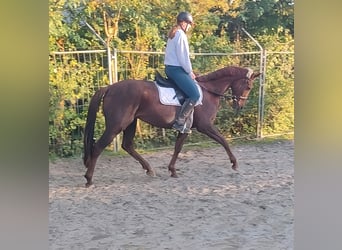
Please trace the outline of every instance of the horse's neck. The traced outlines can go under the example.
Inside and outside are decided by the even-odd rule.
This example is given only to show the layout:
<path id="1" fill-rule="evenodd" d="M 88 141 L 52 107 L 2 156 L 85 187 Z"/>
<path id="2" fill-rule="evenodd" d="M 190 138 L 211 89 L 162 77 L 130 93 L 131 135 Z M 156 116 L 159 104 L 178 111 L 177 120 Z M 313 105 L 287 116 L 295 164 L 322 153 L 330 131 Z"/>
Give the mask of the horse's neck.
<path id="1" fill-rule="evenodd" d="M 204 82 L 201 83 L 204 87 L 210 91 L 223 95 L 226 90 L 230 87 L 232 80 L 232 78 L 230 77 L 223 77 L 223 78 L 212 80 L 211 80 Z"/>

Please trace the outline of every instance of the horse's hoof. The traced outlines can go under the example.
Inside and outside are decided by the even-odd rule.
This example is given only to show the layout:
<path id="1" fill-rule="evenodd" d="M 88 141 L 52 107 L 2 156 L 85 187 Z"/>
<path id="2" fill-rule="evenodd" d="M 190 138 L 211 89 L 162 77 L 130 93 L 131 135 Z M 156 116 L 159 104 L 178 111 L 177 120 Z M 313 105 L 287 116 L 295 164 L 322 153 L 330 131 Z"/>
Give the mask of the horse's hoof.
<path id="1" fill-rule="evenodd" d="M 147 170 L 146 173 L 146 175 L 153 177 L 156 177 L 156 174 L 154 170 Z"/>
<path id="2" fill-rule="evenodd" d="M 178 175 L 176 173 L 172 173 L 171 176 L 171 177 L 176 178 L 178 178 Z"/>
<path id="3" fill-rule="evenodd" d="M 232 167 L 233 170 L 237 171 L 238 169 L 236 168 L 238 168 L 237 164 L 233 164 Z"/>
<path id="4" fill-rule="evenodd" d="M 88 188 L 92 186 L 93 184 L 93 182 L 89 182 L 88 184 L 88 181 L 85 185 L 86 188 Z"/>

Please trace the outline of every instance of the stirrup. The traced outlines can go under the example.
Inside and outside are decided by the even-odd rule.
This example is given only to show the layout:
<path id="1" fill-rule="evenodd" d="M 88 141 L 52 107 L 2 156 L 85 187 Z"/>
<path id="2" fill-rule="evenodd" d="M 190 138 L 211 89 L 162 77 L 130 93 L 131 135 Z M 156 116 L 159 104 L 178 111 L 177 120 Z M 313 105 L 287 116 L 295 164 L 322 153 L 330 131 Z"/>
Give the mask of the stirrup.
<path id="1" fill-rule="evenodd" d="M 181 133 L 191 134 L 190 133 L 192 132 L 191 129 L 190 129 L 186 127 L 186 123 L 183 125 L 179 125 L 176 121 L 172 126 L 172 127 Z"/>

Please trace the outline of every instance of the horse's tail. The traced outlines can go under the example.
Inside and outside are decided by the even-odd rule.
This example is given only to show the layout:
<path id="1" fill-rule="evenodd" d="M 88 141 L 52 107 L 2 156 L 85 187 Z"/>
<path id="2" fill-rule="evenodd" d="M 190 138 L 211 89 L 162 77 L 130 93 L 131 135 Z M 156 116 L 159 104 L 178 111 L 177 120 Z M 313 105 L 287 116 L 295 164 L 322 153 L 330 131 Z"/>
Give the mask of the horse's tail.
<path id="1" fill-rule="evenodd" d="M 108 87 L 102 87 L 96 91 L 92 98 L 91 98 L 88 110 L 87 119 L 84 131 L 84 141 L 83 139 L 84 149 L 83 162 L 85 166 L 87 166 L 87 162 L 91 159 L 91 155 L 95 141 L 93 137 L 94 137 L 94 130 L 96 118 L 97 113 L 102 100 L 106 92 L 107 88 Z"/>

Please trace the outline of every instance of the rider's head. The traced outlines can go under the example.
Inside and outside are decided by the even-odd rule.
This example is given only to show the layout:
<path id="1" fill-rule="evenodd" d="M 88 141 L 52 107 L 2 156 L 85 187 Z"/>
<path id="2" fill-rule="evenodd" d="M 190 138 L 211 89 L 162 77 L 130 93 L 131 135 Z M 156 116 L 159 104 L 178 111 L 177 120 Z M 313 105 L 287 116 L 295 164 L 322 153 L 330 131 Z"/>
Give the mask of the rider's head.
<path id="1" fill-rule="evenodd" d="M 177 16 L 177 24 L 185 31 L 183 32 L 187 32 L 191 26 L 192 25 L 194 25 L 193 19 L 192 15 L 188 12 L 180 12 Z"/>
<path id="2" fill-rule="evenodd" d="M 194 24 L 192 15 L 188 12 L 180 12 L 177 16 L 177 21 L 178 25 L 179 23 L 184 21 L 185 22 L 192 25 L 193 24 Z"/>

